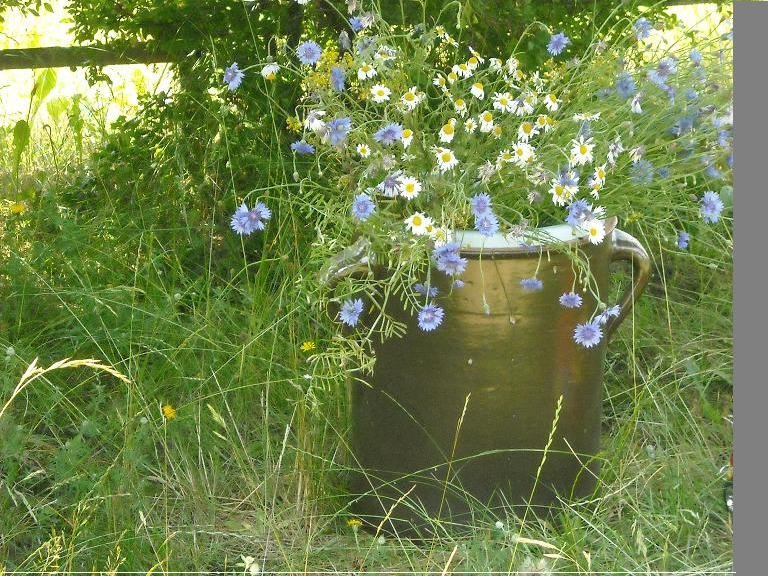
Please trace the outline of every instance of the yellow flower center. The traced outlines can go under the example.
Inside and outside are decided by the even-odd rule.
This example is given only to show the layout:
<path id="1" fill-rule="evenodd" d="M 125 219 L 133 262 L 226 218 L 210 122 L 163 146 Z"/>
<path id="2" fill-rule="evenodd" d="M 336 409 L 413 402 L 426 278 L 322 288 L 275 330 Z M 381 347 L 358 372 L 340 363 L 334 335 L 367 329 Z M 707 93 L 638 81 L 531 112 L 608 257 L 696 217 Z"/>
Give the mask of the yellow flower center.
<path id="1" fill-rule="evenodd" d="M 477 66 L 479 62 L 477 58 L 474 56 L 473 56 L 468 60 L 468 64 L 472 66 Z"/>
<path id="2" fill-rule="evenodd" d="M 493 118 L 491 113 L 487 112 L 485 112 L 482 117 L 485 122 L 491 122 Z"/>
<path id="3" fill-rule="evenodd" d="M 476 84 L 473 84 L 472 88 L 477 91 L 483 91 L 483 84 L 479 83 L 474 83 Z"/>
<path id="4" fill-rule="evenodd" d="M 528 123 L 525 123 L 522 125 L 522 129 L 524 133 L 528 134 L 532 131 L 533 127 L 532 125 Z"/>
<path id="5" fill-rule="evenodd" d="M 415 192 L 415 184 L 411 182 L 407 182 L 404 188 L 407 193 L 411 194 Z"/>
<path id="6" fill-rule="evenodd" d="M 580 154 L 585 155 L 586 155 L 589 149 L 587 145 L 583 144 L 579 147 Z"/>
<path id="7" fill-rule="evenodd" d="M 404 96 L 404 99 L 407 101 L 414 101 L 415 99 L 415 94 L 411 92 L 407 92 Z"/>
<path id="8" fill-rule="evenodd" d="M 404 129 L 402 132 L 402 137 L 405 139 L 412 137 L 413 133 L 411 129 Z"/>
<path id="9" fill-rule="evenodd" d="M 452 160 L 452 156 L 450 152 L 443 152 L 441 155 L 441 159 L 443 163 L 448 163 Z"/>
<path id="10" fill-rule="evenodd" d="M 462 109 L 465 107 L 465 103 L 463 99 L 458 99 L 455 101 L 455 105 L 457 109 Z"/>
<path id="11" fill-rule="evenodd" d="M 416 227 L 420 226 L 424 223 L 421 217 L 417 215 L 415 215 L 412 219 L 412 225 Z"/>
<path id="12" fill-rule="evenodd" d="M 449 124 L 445 124 L 442 128 L 442 130 L 445 134 L 450 135 L 454 133 L 454 127 L 452 124 L 448 123 Z"/>

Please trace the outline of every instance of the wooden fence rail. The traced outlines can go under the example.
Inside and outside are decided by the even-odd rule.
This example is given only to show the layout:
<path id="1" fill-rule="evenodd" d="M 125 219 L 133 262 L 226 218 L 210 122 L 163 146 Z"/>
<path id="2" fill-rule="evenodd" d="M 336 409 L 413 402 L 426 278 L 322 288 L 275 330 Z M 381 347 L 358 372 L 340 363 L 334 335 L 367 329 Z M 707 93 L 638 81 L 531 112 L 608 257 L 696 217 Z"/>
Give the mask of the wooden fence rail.
<path id="1" fill-rule="evenodd" d="M 145 64 L 167 62 L 173 60 L 169 55 L 158 51 L 149 50 L 146 46 L 140 44 L 124 49 L 117 49 L 105 46 L 44 47 L 0 50 L 0 70 L 69 67 L 102 66 L 118 64 Z"/>

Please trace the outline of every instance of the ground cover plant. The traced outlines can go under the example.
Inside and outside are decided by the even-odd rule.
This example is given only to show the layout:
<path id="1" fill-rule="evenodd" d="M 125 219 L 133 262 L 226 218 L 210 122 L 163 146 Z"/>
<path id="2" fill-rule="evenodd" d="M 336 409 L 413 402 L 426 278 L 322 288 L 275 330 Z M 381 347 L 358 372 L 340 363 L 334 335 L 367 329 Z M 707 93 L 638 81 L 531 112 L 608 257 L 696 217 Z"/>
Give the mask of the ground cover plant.
<path id="1" fill-rule="evenodd" d="M 604 394 L 603 465 L 596 495 L 567 505 L 555 520 L 489 514 L 479 506 L 468 534 L 455 534 L 436 522 L 433 537 L 421 542 L 363 531 L 350 510 L 345 481 L 349 471 L 346 381 L 366 359 L 365 349 L 343 333 L 328 303 L 342 304 L 353 291 L 323 294 L 315 279 L 326 259 L 354 238 L 353 197 L 339 195 L 333 170 L 318 163 L 326 144 L 307 122 L 309 108 L 301 78 L 312 72 L 331 83 L 333 66 L 346 66 L 338 35 L 341 23 L 351 44 L 379 26 L 377 5 L 310 3 L 325 19 L 295 24 L 297 2 L 284 2 L 260 19 L 247 3 L 234 5 L 228 21 L 251 22 L 240 43 L 210 37 L 204 53 L 182 63 L 183 77 L 173 92 L 143 96 L 141 111 L 105 127 L 71 107 L 50 131 L 30 120 L 28 145 L 14 122 L 4 126 L 0 230 L 0 572 L 193 572 L 239 574 L 265 572 L 337 572 L 712 573 L 731 570 L 731 523 L 722 496 L 731 434 L 731 154 L 729 6 L 715 16 L 716 31 L 684 31 L 666 40 L 662 29 L 675 24 L 661 9 L 611 12 L 601 74 L 580 75 L 583 102 L 589 101 L 644 146 L 642 158 L 624 160 L 625 185 L 614 196 L 621 226 L 642 240 L 653 256 L 653 283 L 608 348 Z M 586 49 L 600 40 L 599 25 L 581 34 L 558 12 L 534 27 L 518 46 L 521 71 L 545 66 L 571 74 Z M 516 43 L 492 38 L 474 45 L 485 59 L 511 56 Z M 446 4 L 441 22 L 445 36 L 461 42 L 470 29 L 456 29 L 457 9 Z M 314 40 L 328 61 L 301 63 L 295 49 Z M 434 31 L 417 2 L 399 17 Z M 663 58 L 677 54 L 677 72 L 659 68 Z M 558 48 L 546 48 L 560 32 L 574 43 Z M 617 292 L 628 279 L 625 271 L 615 270 Z M 238 220 L 242 203 L 256 218 Z M 315 154 L 303 154 L 296 141 L 314 146 Z M 359 158 L 358 141 L 343 152 Z M 609 174 L 601 198 L 611 200 Z M 564 220 L 568 211 L 556 205 L 552 213 Z M 179 53 L 192 50 L 182 34 Z M 357 79 L 357 66 L 344 77 Z"/>

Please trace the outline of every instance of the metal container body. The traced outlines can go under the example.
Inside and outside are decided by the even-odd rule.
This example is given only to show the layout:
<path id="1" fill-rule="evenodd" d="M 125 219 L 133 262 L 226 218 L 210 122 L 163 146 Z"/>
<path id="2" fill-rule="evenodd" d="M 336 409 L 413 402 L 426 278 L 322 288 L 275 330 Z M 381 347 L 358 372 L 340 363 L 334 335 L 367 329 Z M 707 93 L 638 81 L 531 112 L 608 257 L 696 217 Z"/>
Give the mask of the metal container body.
<path id="1" fill-rule="evenodd" d="M 353 477 L 353 511 L 373 525 L 411 533 L 430 518 L 463 523 L 472 509 L 508 507 L 519 513 L 528 505 L 539 514 L 557 502 L 558 497 L 580 498 L 594 491 L 599 467 L 602 377 L 607 334 L 597 346 L 587 349 L 573 341 L 576 324 L 589 321 L 598 304 L 588 292 L 582 293 L 584 301 L 579 309 L 566 309 L 559 304 L 559 296 L 577 287 L 569 256 L 558 252 L 486 250 L 461 254 L 470 261 L 462 278 L 466 285 L 451 292 L 451 280 L 434 271 L 432 277 L 441 294 L 451 294 L 439 302 L 445 309 L 445 319 L 438 329 L 425 334 L 402 308 L 390 311 L 409 325 L 405 337 L 390 339 L 377 347 L 374 373 L 367 383 L 351 382 Z M 648 278 L 647 257 L 634 239 L 614 229 L 600 245 L 578 244 L 588 258 L 594 284 L 604 300 L 610 292 L 609 264 L 616 259 L 631 260 L 637 273 L 631 293 L 622 301 L 622 318 Z M 540 291 L 525 291 L 519 281 L 536 276 L 544 283 Z M 604 327 L 609 333 L 621 318 Z M 554 425 L 559 398 L 562 404 Z"/>

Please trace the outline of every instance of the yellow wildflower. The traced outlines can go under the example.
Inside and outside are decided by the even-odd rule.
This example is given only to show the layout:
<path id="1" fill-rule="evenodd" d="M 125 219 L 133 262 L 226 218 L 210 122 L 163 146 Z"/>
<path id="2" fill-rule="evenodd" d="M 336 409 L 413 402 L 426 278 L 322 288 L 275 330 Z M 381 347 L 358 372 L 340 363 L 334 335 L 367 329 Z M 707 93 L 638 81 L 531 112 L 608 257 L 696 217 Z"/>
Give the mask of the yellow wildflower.
<path id="1" fill-rule="evenodd" d="M 9 208 L 10 212 L 17 215 L 23 214 L 27 210 L 27 206 L 25 202 L 21 201 L 16 201 L 11 204 Z"/>
<path id="2" fill-rule="evenodd" d="M 357 530 L 362 524 L 362 520 L 361 520 L 357 518 L 351 518 L 347 520 L 347 525 L 355 530 Z"/>
<path id="3" fill-rule="evenodd" d="M 166 420 L 170 421 L 176 418 L 177 412 L 175 408 L 170 404 L 166 404 L 162 406 L 162 414 Z"/>
<path id="4" fill-rule="evenodd" d="M 315 349 L 316 349 L 316 344 L 315 342 L 311 340 L 307 340 L 302 343 L 300 347 L 301 351 L 305 352 L 309 352 Z"/>
<path id="5" fill-rule="evenodd" d="M 301 123 L 297 116 L 288 116 L 286 120 L 286 125 L 288 130 L 294 132 L 301 132 Z"/>

